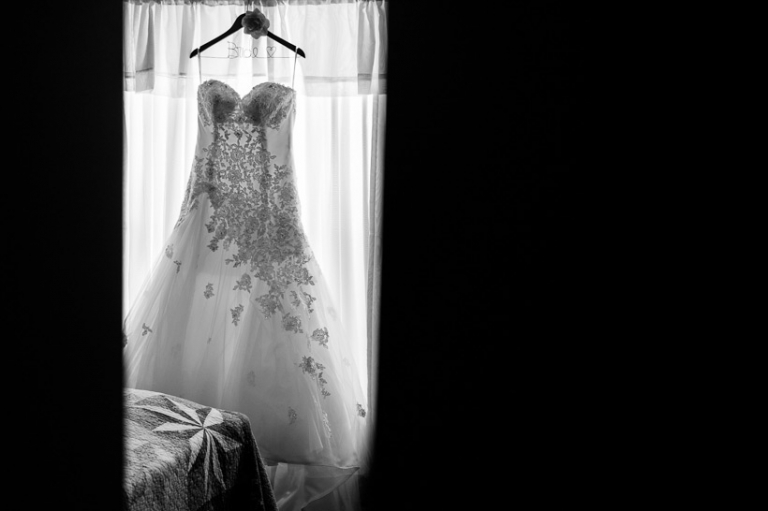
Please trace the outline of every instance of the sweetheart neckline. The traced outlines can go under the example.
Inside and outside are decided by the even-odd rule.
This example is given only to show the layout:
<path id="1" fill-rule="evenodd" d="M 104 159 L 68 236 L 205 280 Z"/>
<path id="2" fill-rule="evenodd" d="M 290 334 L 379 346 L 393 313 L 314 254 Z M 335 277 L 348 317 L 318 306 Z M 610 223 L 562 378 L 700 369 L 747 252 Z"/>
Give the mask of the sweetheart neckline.
<path id="1" fill-rule="evenodd" d="M 209 79 L 199 84 L 198 90 L 205 84 L 211 82 L 215 82 L 223 85 L 234 93 L 237 97 L 240 102 L 246 97 L 247 97 L 258 87 L 265 85 L 276 85 L 283 88 L 287 89 L 295 94 L 296 93 L 295 89 L 281 84 L 276 82 L 269 82 L 271 81 L 262 82 L 253 86 L 245 95 L 241 96 L 237 90 L 226 82 L 216 79 Z"/>

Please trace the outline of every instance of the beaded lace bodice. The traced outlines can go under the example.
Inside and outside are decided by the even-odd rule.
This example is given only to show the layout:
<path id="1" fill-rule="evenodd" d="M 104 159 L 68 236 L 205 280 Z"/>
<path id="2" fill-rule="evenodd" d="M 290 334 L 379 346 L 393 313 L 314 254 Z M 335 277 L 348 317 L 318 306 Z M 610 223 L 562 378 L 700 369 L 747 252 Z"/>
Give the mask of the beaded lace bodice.
<path id="1" fill-rule="evenodd" d="M 177 228 L 192 211 L 199 207 L 199 202 L 205 195 L 210 201 L 211 213 L 204 226 L 212 236 L 207 247 L 212 251 L 223 249 L 226 253 L 225 263 L 235 268 L 242 267 L 244 272 L 234 284 L 234 289 L 251 293 L 253 278 L 267 282 L 270 292 L 250 298 L 267 318 L 280 313 L 283 327 L 327 348 L 328 336 L 325 328 L 315 328 L 312 333 L 305 332 L 301 317 L 313 312 L 312 303 L 315 299 L 309 290 L 315 283 L 306 265 L 313 257 L 301 226 L 297 192 L 294 182 L 290 144 L 295 94 L 292 89 L 275 83 L 261 83 L 241 98 L 228 84 L 210 79 L 199 86 L 198 92 L 199 124 L 197 150 Z M 231 309 L 232 321 L 236 326 L 242 310 L 242 306 Z M 206 297 L 213 296 L 216 291 L 209 286 L 205 289 Z M 306 372 L 313 372 L 315 367 L 306 367 Z M 297 314 L 299 308 L 307 314 Z"/>

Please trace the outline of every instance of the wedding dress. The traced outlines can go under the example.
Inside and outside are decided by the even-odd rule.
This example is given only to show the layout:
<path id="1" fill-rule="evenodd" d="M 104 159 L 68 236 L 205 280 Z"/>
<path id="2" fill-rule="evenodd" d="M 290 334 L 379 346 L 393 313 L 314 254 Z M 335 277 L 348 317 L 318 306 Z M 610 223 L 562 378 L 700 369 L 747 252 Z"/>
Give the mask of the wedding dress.
<path id="1" fill-rule="evenodd" d="M 215 408 L 241 412 L 249 417 L 258 447 L 267 465 L 276 466 L 275 495 L 281 510 L 298 509 L 334 490 L 355 472 L 361 464 L 367 404 L 359 381 L 350 345 L 335 310 L 327 286 L 302 229 L 293 171 L 291 135 L 295 113 L 295 90 L 276 83 L 261 83 L 241 98 L 233 88 L 219 80 L 207 80 L 198 87 L 198 135 L 194 161 L 178 222 L 125 320 L 125 386 L 167 393 Z"/>

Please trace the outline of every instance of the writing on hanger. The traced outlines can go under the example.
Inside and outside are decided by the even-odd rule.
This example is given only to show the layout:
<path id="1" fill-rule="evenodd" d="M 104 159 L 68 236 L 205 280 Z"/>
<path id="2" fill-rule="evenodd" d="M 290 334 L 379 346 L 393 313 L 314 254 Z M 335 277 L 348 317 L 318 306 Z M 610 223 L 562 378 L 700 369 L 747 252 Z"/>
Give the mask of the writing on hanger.
<path id="1" fill-rule="evenodd" d="M 245 13 L 238 16 L 231 27 L 227 31 L 197 48 L 192 51 L 189 58 L 193 58 L 196 56 L 228 36 L 235 33 L 243 28 L 242 21 L 246 15 Z M 304 51 L 300 48 L 268 31 L 267 32 L 267 36 L 282 45 L 294 52 L 301 57 L 306 58 Z M 263 58 L 270 58 L 271 54 L 266 57 L 260 57 Z"/>
<path id="2" fill-rule="evenodd" d="M 238 58 L 263 59 L 284 58 L 295 58 L 292 56 L 279 56 L 275 54 L 277 49 L 275 46 L 267 46 L 265 50 L 260 52 L 260 48 L 256 46 L 240 46 L 236 43 L 232 41 L 227 41 L 227 48 L 228 52 L 226 57 L 215 57 L 219 58 L 233 59 Z"/>

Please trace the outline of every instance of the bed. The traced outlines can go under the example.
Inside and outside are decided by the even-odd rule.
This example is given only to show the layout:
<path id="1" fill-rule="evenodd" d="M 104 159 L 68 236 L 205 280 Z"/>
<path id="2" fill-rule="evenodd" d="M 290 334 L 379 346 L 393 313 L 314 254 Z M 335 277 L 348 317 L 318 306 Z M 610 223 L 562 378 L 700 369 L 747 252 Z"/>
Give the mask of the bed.
<path id="1" fill-rule="evenodd" d="M 212 408 L 162 393 L 126 388 L 124 392 L 125 422 L 124 432 L 125 438 L 124 476 L 125 508 L 131 511 L 159 510 L 168 511 L 195 510 L 208 511 L 231 510 L 276 511 L 277 507 L 264 464 L 253 436 L 248 418 L 243 414 Z"/>

